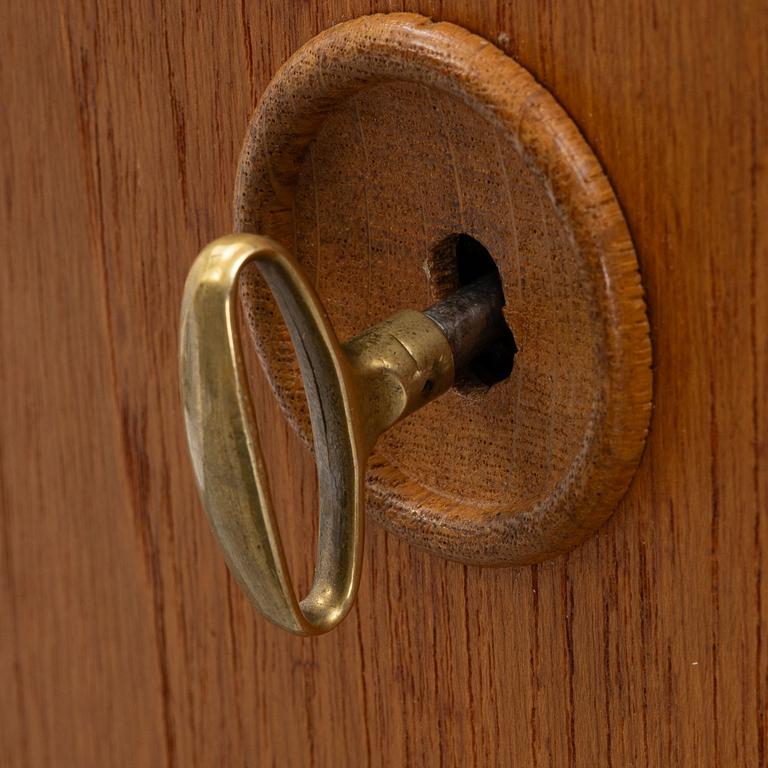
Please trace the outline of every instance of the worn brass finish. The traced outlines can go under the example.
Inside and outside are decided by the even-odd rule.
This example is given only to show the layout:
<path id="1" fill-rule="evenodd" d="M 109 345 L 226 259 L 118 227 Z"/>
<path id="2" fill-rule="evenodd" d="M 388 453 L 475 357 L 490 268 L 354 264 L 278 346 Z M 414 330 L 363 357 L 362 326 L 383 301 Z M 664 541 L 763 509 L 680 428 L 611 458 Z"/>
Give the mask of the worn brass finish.
<path id="1" fill-rule="evenodd" d="M 318 298 L 292 257 L 272 239 L 246 234 L 224 236 L 208 245 L 198 256 L 187 278 L 181 312 L 180 355 L 181 389 L 188 442 L 200 495 L 214 532 L 222 547 L 231 571 L 256 607 L 275 624 L 300 635 L 320 634 L 333 628 L 347 613 L 358 589 L 364 529 L 364 478 L 367 458 L 378 436 L 403 417 L 429 402 L 450 387 L 455 372 L 450 344 L 433 320 L 416 311 L 403 311 L 341 346 Z M 292 587 L 271 505 L 269 485 L 248 391 L 236 313 L 235 289 L 239 272 L 249 261 L 257 262 L 280 307 L 296 351 L 310 410 L 319 487 L 319 531 L 314 579 L 309 594 L 299 602 Z"/>
<path id="2" fill-rule="evenodd" d="M 405 309 L 344 344 L 343 348 L 360 386 L 363 407 L 361 420 L 367 445 L 372 448 L 380 434 L 408 415 L 445 392 L 453 382 L 454 374 L 453 357 L 449 343 L 435 322 L 420 312 Z"/>

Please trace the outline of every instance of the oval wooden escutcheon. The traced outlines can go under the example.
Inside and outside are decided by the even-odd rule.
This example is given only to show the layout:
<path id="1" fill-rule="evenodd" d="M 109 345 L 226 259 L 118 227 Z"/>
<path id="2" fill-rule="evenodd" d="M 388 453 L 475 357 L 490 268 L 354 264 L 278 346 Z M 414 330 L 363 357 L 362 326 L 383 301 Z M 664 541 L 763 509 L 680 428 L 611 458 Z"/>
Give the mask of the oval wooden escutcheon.
<path id="1" fill-rule="evenodd" d="M 527 564 L 551 557 L 579 543 L 607 519 L 629 485 L 643 450 L 651 408 L 651 350 L 645 305 L 634 249 L 617 200 L 596 158 L 567 114 L 527 71 L 487 41 L 459 27 L 408 13 L 363 17 L 327 30 L 299 50 L 276 74 L 254 114 L 241 157 L 235 195 L 235 228 L 269 235 L 291 249 L 315 283 L 341 339 L 349 337 L 404 307 L 423 309 L 458 285 L 455 254 L 439 244 L 463 232 L 483 243 L 499 266 L 506 298 L 505 315 L 519 347 L 511 376 L 490 388 L 462 384 L 382 437 L 369 467 L 369 509 L 377 520 L 413 543 L 447 557 L 477 564 Z M 306 440 L 311 434 L 301 380 L 286 330 L 257 272 L 249 271 L 240 289 L 253 339 L 275 391 L 289 418 Z"/>

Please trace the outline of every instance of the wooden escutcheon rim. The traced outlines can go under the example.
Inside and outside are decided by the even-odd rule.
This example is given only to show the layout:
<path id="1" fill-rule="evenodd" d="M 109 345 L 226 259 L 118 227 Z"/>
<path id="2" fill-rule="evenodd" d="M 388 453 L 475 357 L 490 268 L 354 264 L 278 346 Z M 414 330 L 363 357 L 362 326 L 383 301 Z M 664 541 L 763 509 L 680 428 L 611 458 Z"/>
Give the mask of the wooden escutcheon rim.
<path id="1" fill-rule="evenodd" d="M 446 557 L 474 564 L 524 565 L 555 556 L 581 542 L 608 518 L 630 485 L 644 447 L 651 410 L 652 383 L 649 329 L 636 256 L 620 206 L 599 163 L 577 128 L 553 97 L 523 68 L 491 43 L 457 26 L 407 13 L 362 17 L 330 28 L 297 51 L 269 84 L 252 119 L 241 156 L 234 199 L 235 229 L 267 234 L 291 250 L 313 280 L 340 337 L 347 338 L 403 307 L 422 309 L 457 286 L 455 253 L 439 246 L 462 232 L 484 243 L 499 268 L 506 297 L 505 315 L 519 347 L 512 376 L 489 389 L 454 389 L 382 437 L 368 468 L 369 510 L 375 519 L 412 543 Z M 290 420 L 306 440 L 311 435 L 300 378 L 287 333 L 257 272 L 244 274 L 240 291 L 252 337 L 276 395 Z"/>

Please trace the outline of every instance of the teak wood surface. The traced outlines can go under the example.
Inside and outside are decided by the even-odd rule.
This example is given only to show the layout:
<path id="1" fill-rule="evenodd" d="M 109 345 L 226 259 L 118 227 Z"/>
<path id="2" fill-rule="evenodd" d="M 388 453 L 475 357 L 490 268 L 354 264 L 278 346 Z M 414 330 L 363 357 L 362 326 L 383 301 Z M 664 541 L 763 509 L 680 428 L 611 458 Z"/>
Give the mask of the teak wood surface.
<path id="1" fill-rule="evenodd" d="M 3 256 L 0 289 L 0 579 L 0 764 L 12 766 L 417 765 L 643 766 L 760 766 L 766 763 L 768 470 L 768 12 L 759 3 L 463 1 L 401 4 L 336 1 L 207 4 L 28 1 L 6 4 L 0 12 L 0 252 Z M 553 561 L 516 570 L 472 568 L 425 554 L 371 524 L 359 604 L 338 631 L 311 641 L 290 637 L 255 615 L 228 575 L 197 501 L 182 432 L 176 361 L 179 300 L 186 271 L 201 244 L 229 230 L 233 178 L 243 133 L 257 98 L 278 67 L 300 44 L 335 22 L 377 10 L 410 10 L 462 25 L 501 46 L 549 88 L 586 136 L 610 177 L 634 237 L 648 299 L 654 348 L 654 411 L 648 445 L 634 483 L 613 518 L 585 545 Z M 271 469 L 291 565 L 305 585 L 310 575 L 315 487 L 311 461 L 255 369 L 254 389 L 270 440 Z"/>

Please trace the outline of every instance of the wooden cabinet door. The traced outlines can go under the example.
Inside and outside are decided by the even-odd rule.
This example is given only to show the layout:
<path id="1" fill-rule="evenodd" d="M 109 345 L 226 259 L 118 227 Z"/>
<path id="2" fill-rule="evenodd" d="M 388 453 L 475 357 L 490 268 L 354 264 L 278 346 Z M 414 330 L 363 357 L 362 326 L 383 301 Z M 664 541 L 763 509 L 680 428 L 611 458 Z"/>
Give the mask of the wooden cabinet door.
<path id="1" fill-rule="evenodd" d="M 333 0 L 209 3 L 26 0 L 0 8 L 0 243 L 0 540 L 0 764 L 11 766 L 760 766 L 766 764 L 768 467 L 768 13 L 762 3 L 457 0 L 405 4 Z M 404 9 L 461 24 L 506 50 L 548 87 L 584 132 L 612 180 L 635 240 L 647 293 L 654 349 L 655 400 L 648 446 L 633 485 L 611 521 L 586 544 L 559 559 L 519 570 L 468 567 L 425 554 L 371 525 L 358 604 L 338 630 L 311 641 L 288 636 L 256 615 L 230 578 L 198 503 L 183 434 L 176 375 L 179 303 L 186 270 L 202 244 L 229 230 L 234 168 L 249 115 L 276 68 L 303 42 L 337 21 L 376 11 Z M 303 585 L 309 580 L 315 485 L 313 464 L 255 371 L 259 416 L 268 423 L 273 482 L 293 567 Z"/>

